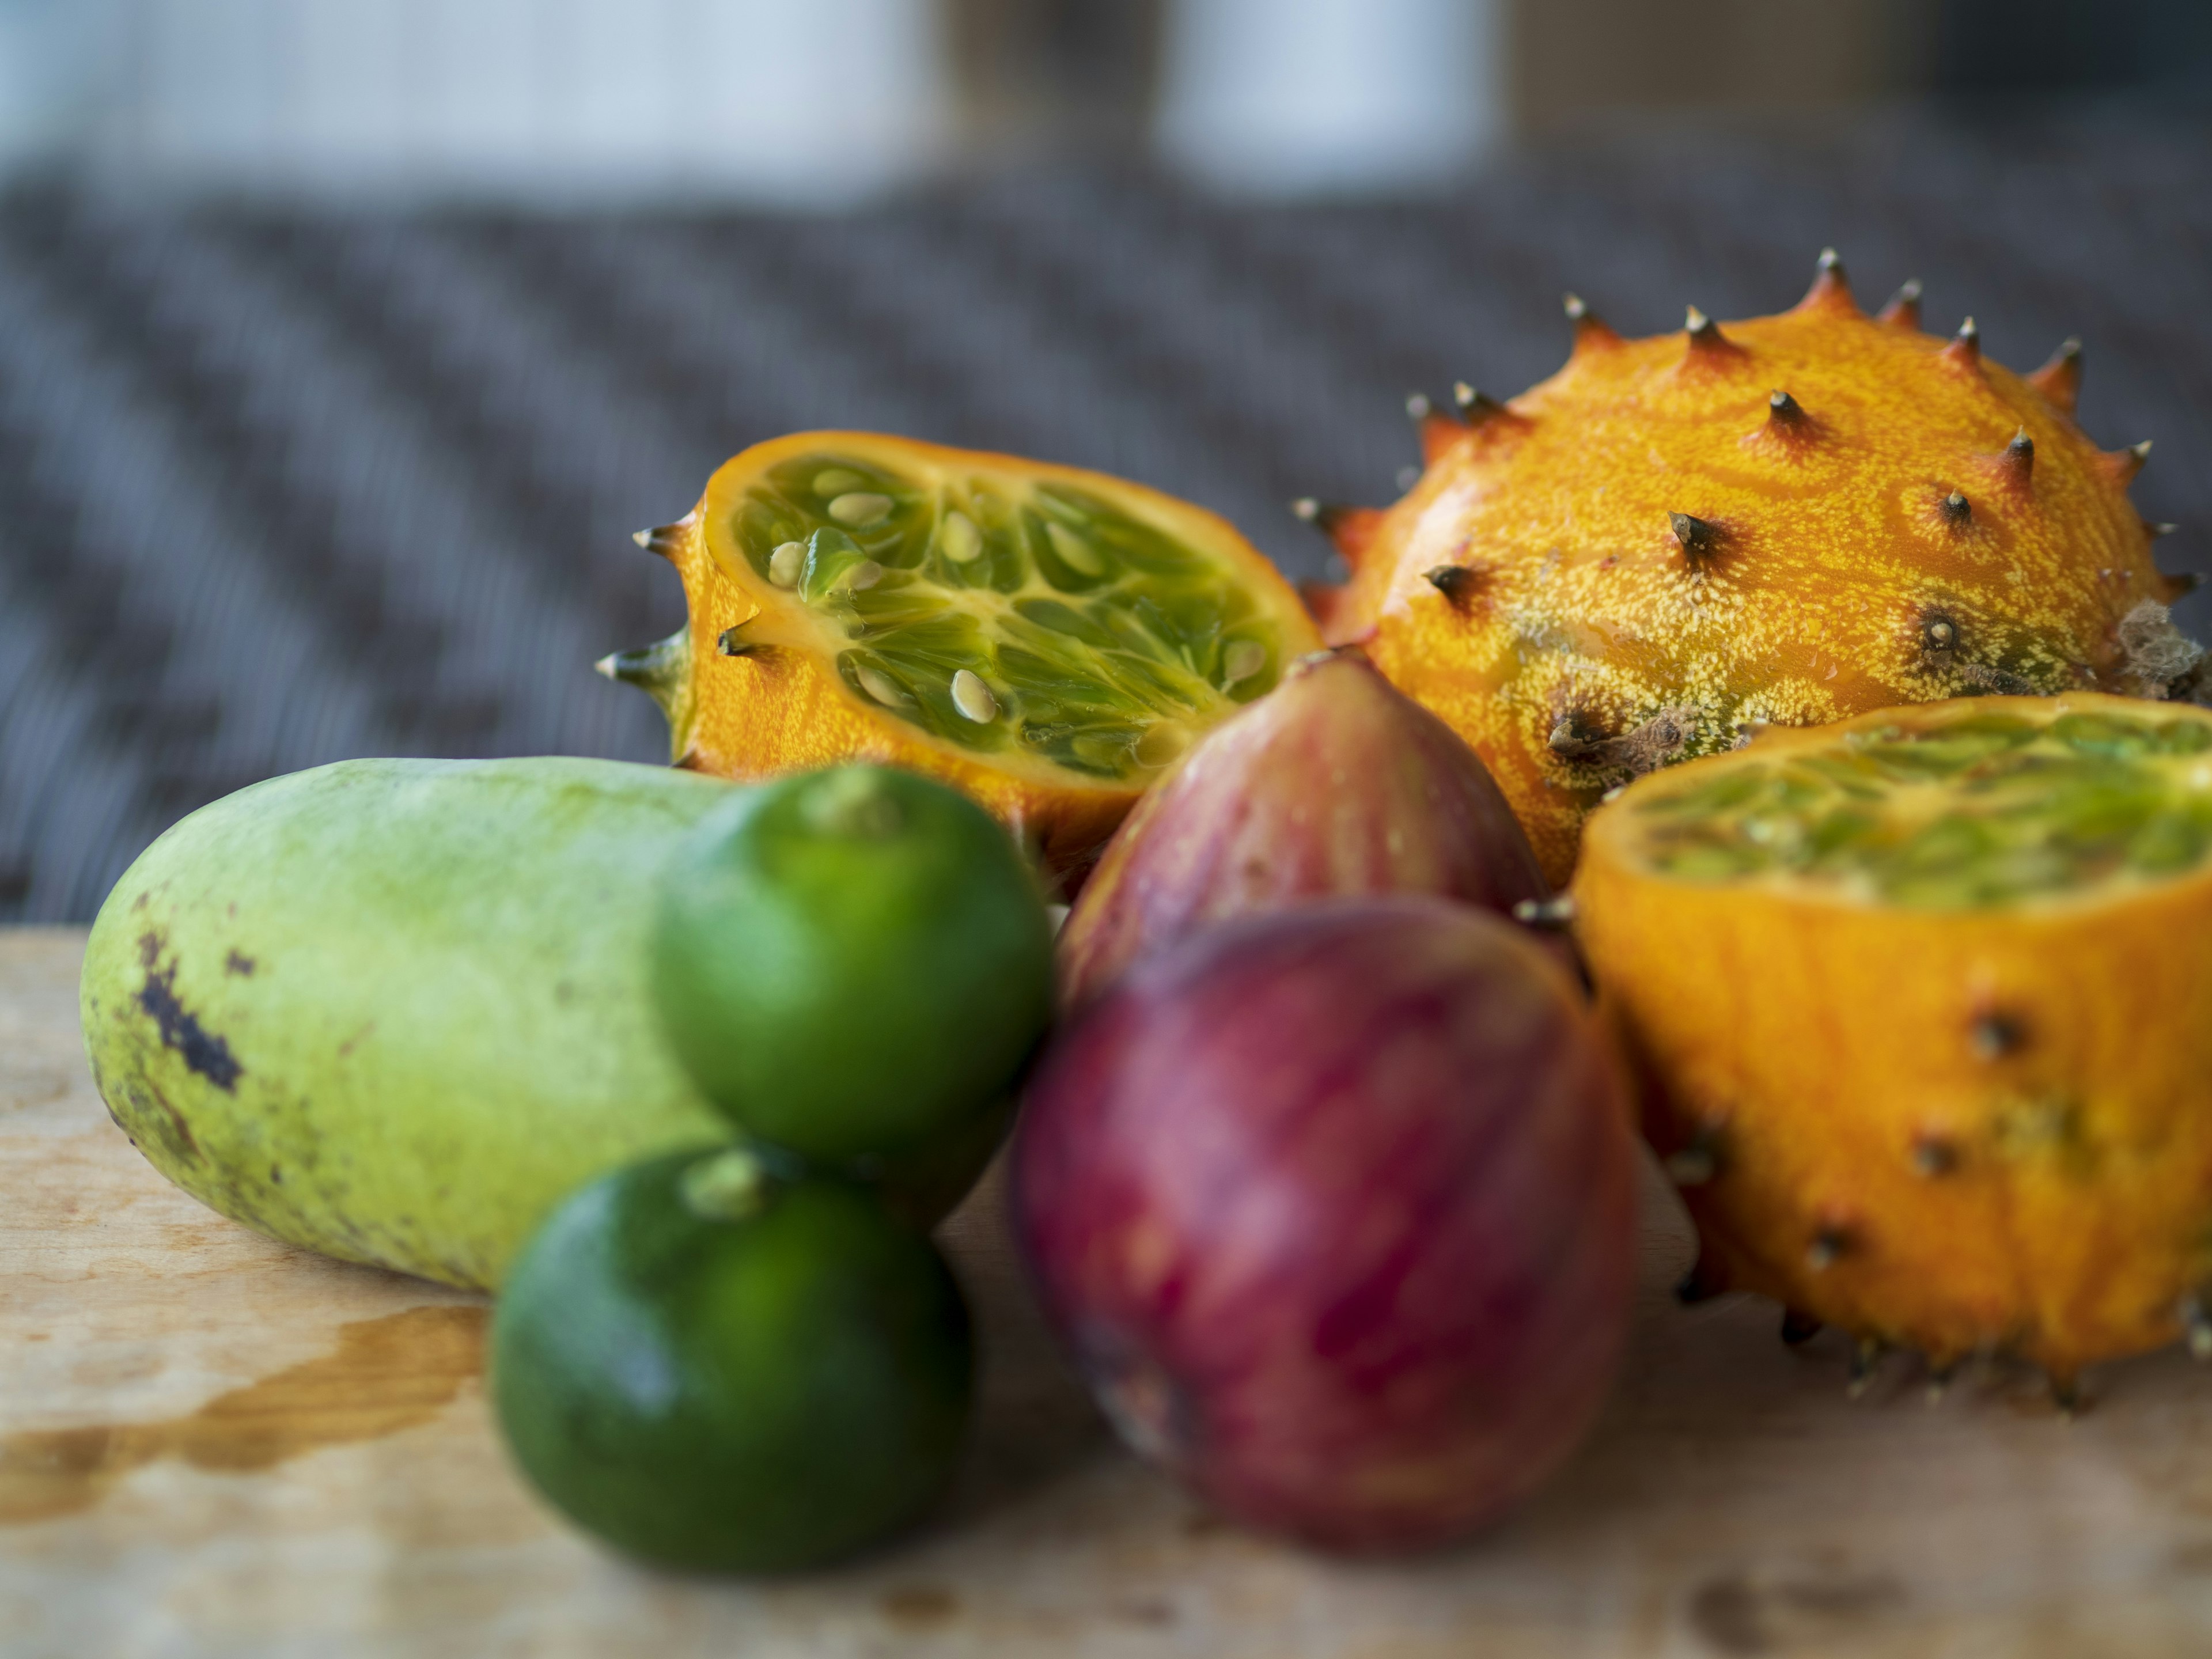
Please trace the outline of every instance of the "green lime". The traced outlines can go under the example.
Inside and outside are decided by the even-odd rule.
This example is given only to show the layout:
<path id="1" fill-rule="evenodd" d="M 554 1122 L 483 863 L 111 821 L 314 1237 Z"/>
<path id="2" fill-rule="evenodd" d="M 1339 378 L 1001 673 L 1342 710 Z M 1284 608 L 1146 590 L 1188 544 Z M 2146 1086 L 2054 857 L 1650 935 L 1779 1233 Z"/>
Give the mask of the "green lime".
<path id="1" fill-rule="evenodd" d="M 969 1316 L 957 1284 L 928 1239 L 890 1218 L 866 1190 L 820 1179 L 783 1182 L 742 1148 L 678 1154 L 631 1166 L 580 1188 L 557 1208 L 516 1261 L 496 1307 L 491 1334 L 492 1395 L 513 1455 L 535 1486 L 576 1523 L 624 1553 L 669 1567 L 760 1573 L 799 1571 L 851 1553 L 914 1518 L 947 1483 L 962 1444 L 974 1366 Z"/>
<path id="2" fill-rule="evenodd" d="M 665 873 L 653 945 L 655 998 L 676 1052 L 702 1091 L 750 1133 L 828 1170 L 897 1187 L 927 1186 L 947 1206 L 973 1181 L 994 1149 L 1019 1074 L 1050 1022 L 1054 992 L 1051 929 L 1038 884 L 1005 830 L 962 793 L 908 772 L 849 764 L 741 793 L 690 835 Z"/>

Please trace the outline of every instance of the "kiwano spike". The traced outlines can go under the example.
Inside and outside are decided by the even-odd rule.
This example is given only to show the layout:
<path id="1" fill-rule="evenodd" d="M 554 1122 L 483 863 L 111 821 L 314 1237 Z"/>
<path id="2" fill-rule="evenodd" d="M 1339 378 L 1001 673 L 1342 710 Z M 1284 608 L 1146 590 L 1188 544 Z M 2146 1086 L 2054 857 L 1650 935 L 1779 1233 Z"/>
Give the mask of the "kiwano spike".
<path id="1" fill-rule="evenodd" d="M 1694 561 L 1707 556 L 1715 550 L 1719 538 L 1717 527 L 1714 523 L 1684 513 L 1670 512 L 1669 518 L 1672 532 L 1686 556 Z"/>
<path id="2" fill-rule="evenodd" d="M 2118 451 L 2105 453 L 2100 458 L 2100 463 L 2108 475 L 2124 488 L 2132 483 L 2146 465 L 2153 447 L 2153 441 L 2146 440 Z"/>
<path id="3" fill-rule="evenodd" d="M 2082 343 L 2078 337 L 2070 337 L 2064 341 L 2045 364 L 2025 377 L 2027 382 L 2058 409 L 2071 415 L 2076 407 L 2082 372 Z"/>
<path id="4" fill-rule="evenodd" d="M 1777 389 L 1770 394 L 1768 425 L 1772 429 L 1796 432 L 1802 431 L 1808 423 L 1808 419 L 1800 404 L 1785 390 Z"/>
<path id="5" fill-rule="evenodd" d="M 1407 411 L 1414 424 L 1420 445 L 1424 466 L 1431 465 L 1455 443 L 1467 435 L 1470 426 L 1465 416 L 1456 412 L 1437 408 L 1425 394 L 1414 393 L 1407 399 Z"/>
<path id="6" fill-rule="evenodd" d="M 1963 368 L 1978 369 L 1981 354 L 1979 331 L 1973 319 L 1968 316 L 1962 323 L 1950 343 L 1938 354 L 1941 360 Z"/>
<path id="7" fill-rule="evenodd" d="M 2192 1358 L 2199 1361 L 2212 1361 L 2212 1315 L 2209 1315 L 2202 1301 L 2197 1296 L 2191 1295 L 2183 1298 L 2178 1310 L 2188 1349 Z"/>
<path id="8" fill-rule="evenodd" d="M 1832 1224 L 1824 1224 L 1816 1230 L 1805 1251 L 1805 1264 L 1813 1272 L 1823 1272 L 1832 1267 L 1843 1255 L 1849 1243 L 1848 1237 L 1843 1230 Z"/>
<path id="9" fill-rule="evenodd" d="M 1817 263 L 1815 279 L 1796 309 L 1802 311 L 1819 309 L 1832 311 L 1852 316 L 1861 314 L 1849 284 L 1841 258 L 1833 247 L 1823 249 Z"/>
<path id="10" fill-rule="evenodd" d="M 2008 445 L 2001 458 L 2002 469 L 2016 487 L 2025 488 L 2032 479 L 2035 454 L 2035 444 L 2023 427 Z"/>
<path id="11" fill-rule="evenodd" d="M 1425 578 L 1455 609 L 1465 612 L 1485 585 L 1484 574 L 1466 565 L 1449 564 L 1436 567 L 1425 573 Z"/>
<path id="12" fill-rule="evenodd" d="M 632 532 L 634 542 L 644 550 L 672 561 L 682 544 L 684 537 L 696 520 L 696 512 L 675 522 Z"/>
<path id="13" fill-rule="evenodd" d="M 1962 529 L 1971 523 L 1972 516 L 1972 506 L 1967 497 L 1954 489 L 1942 500 L 1940 509 L 1946 521 L 1955 529 Z"/>
<path id="14" fill-rule="evenodd" d="M 1877 315 L 1875 320 L 1887 326 L 1916 331 L 1920 328 L 1923 285 L 1918 278 L 1910 278 L 1899 287 Z"/>
<path id="15" fill-rule="evenodd" d="M 693 724 L 694 704 L 690 635 L 687 626 L 647 647 L 629 652 L 612 653 L 595 662 L 595 669 L 605 678 L 636 686 L 648 694 L 659 707 L 670 726 L 672 757 L 679 760 L 689 750 Z"/>
<path id="16" fill-rule="evenodd" d="M 2161 603 L 2170 605 L 2195 592 L 2206 580 L 2203 574 L 2196 572 L 2159 573 L 2160 592 L 2159 596 Z"/>
<path id="17" fill-rule="evenodd" d="M 1744 349 L 1724 335 L 1716 322 L 1695 306 L 1686 307 L 1686 345 L 1684 364 L 1715 363 L 1741 356 Z"/>
<path id="18" fill-rule="evenodd" d="M 1847 1386 L 1847 1396 L 1854 1401 L 1863 1397 L 1870 1386 L 1882 1356 L 1883 1347 L 1879 1340 L 1870 1337 L 1862 1337 L 1857 1340 L 1850 1360 Z"/>
<path id="19" fill-rule="evenodd" d="M 1812 1340 L 1824 1328 L 1823 1322 L 1816 1317 L 1785 1306 L 1780 1327 L 1781 1340 L 1787 1346 L 1795 1348 Z"/>
<path id="20" fill-rule="evenodd" d="M 2178 532 L 2182 526 L 2178 523 L 2172 521 L 2146 522 L 2144 527 L 2148 534 L 2154 539 L 2162 538 Z"/>
<path id="21" fill-rule="evenodd" d="M 1565 311 L 1574 328 L 1572 355 L 1579 355 L 1588 349 L 1606 348 L 1621 343 L 1620 335 L 1596 315 L 1578 295 L 1570 292 L 1564 296 Z"/>
<path id="22" fill-rule="evenodd" d="M 1923 1133 L 1915 1139 L 1911 1152 L 1911 1160 L 1916 1172 L 1923 1178 L 1935 1179 L 1952 1173 L 1958 1167 L 1959 1155 L 1955 1145 L 1948 1139 L 1937 1134 Z"/>
<path id="23" fill-rule="evenodd" d="M 1384 514 L 1382 510 L 1372 507 L 1322 502 L 1310 496 L 1292 501 L 1291 509 L 1298 518 L 1314 526 L 1334 542 L 1340 554 L 1356 568 L 1370 544 Z"/>
<path id="24" fill-rule="evenodd" d="M 1454 384 L 1454 401 L 1463 419 L 1470 425 L 1478 426 L 1502 417 L 1511 417 L 1511 412 L 1504 404 L 1482 392 L 1466 381 Z"/>

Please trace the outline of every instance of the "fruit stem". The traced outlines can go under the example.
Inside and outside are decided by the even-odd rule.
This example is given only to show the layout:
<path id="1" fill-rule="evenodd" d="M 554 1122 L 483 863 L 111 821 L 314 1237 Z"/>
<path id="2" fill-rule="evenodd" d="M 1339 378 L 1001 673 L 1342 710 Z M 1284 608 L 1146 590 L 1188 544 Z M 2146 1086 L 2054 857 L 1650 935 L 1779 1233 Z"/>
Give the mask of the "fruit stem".
<path id="1" fill-rule="evenodd" d="M 742 1221 L 759 1213 L 771 1196 L 772 1176 L 757 1153 L 743 1146 L 732 1146 L 692 1163 L 680 1176 L 679 1190 L 687 1208 L 703 1220 L 726 1222 Z"/>

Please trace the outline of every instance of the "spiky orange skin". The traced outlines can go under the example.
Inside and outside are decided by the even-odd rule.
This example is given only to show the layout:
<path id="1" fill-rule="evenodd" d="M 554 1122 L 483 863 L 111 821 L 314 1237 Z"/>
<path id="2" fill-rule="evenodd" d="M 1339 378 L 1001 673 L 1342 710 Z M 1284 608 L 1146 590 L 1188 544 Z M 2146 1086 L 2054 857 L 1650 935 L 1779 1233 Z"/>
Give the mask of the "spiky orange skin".
<path id="1" fill-rule="evenodd" d="M 1861 1336 L 1923 1350 L 1938 1368 L 1978 1351 L 2012 1352 L 2067 1380 L 2086 1364 L 2163 1346 L 2181 1334 L 2180 1307 L 2212 1280 L 2212 877 L 2203 872 L 2124 894 L 1987 910 L 1916 911 L 1656 877 L 1629 856 L 1634 790 L 1589 820 L 1574 886 L 1576 929 L 1606 1015 L 1638 1076 L 1645 1136 L 1662 1154 L 1709 1148 L 1710 1177 L 1681 1188 L 1699 1233 L 1698 1288 L 1755 1291 Z M 1990 1056 L 1972 1041 L 1976 1022 L 1996 1011 L 2026 1035 L 2016 1052 Z M 1832 732 L 1770 732 L 1753 746 L 1763 757 L 1833 743 Z M 2117 699 L 2079 693 L 2060 700 L 2062 712 L 2094 713 Z M 1853 722 L 1911 722 L 1909 708 Z"/>
<path id="2" fill-rule="evenodd" d="M 1747 726 L 1830 722 L 1872 708 L 1979 692 L 2140 691 L 2114 630 L 2129 610 L 2177 594 L 2151 562 L 2149 533 L 2125 495 L 2140 457 L 2100 453 L 2070 419 L 2071 374 L 2040 378 L 2057 398 L 1971 350 L 1863 313 L 1832 274 L 1789 313 L 1722 325 L 1717 343 L 1677 333 L 1627 341 L 1589 319 L 1560 373 L 1468 426 L 1431 417 L 1426 473 L 1398 504 L 1340 538 L 1354 568 L 1349 585 L 1316 605 L 1331 643 L 1363 641 L 1378 666 L 1474 745 L 1521 817 L 1553 881 L 1572 869 L 1581 823 L 1604 790 L 1650 763 L 1728 749 Z M 1687 553 L 1669 524 L 1678 512 L 1714 526 L 1717 538 L 1701 556 Z M 1665 711 L 1679 711 L 1680 744 L 1620 744 Z M 1427 575 L 1449 565 L 1472 571 L 1449 598 Z M 2006 453 L 2023 428 L 2036 447 L 2025 472 Z M 1802 419 L 1776 417 L 1768 400 L 1778 390 L 1794 397 Z M 1949 649 L 1927 647 L 1931 618 L 1953 624 Z M 1944 507 L 1955 491 L 1970 504 L 1964 522 Z"/>
<path id="3" fill-rule="evenodd" d="M 688 657 L 651 689 L 669 718 L 674 764 L 735 779 L 756 781 L 857 759 L 902 767 L 943 780 L 971 796 L 1008 826 L 1053 875 L 1079 880 L 1151 780 L 1149 775 L 1112 784 L 1084 779 L 1047 763 L 1006 756 L 977 757 L 855 697 L 819 653 L 774 641 L 778 619 L 793 600 L 754 576 L 724 527 L 750 483 L 783 460 L 818 450 L 841 451 L 902 470 L 988 468 L 1072 485 L 1121 505 L 1209 552 L 1266 595 L 1291 655 L 1320 643 L 1281 576 L 1226 520 L 1187 502 L 1108 475 L 1018 458 L 961 450 L 878 434 L 833 431 L 793 434 L 752 447 L 719 468 L 692 514 L 647 538 L 676 567 L 686 591 Z M 765 641 L 732 656 L 717 645 L 725 630 L 745 625 Z"/>

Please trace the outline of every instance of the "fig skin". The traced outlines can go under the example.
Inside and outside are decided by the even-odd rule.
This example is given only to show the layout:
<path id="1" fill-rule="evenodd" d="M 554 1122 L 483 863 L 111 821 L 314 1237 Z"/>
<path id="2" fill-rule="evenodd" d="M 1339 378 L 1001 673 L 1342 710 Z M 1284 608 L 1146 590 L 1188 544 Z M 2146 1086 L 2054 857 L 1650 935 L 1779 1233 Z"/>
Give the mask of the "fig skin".
<path id="1" fill-rule="evenodd" d="M 1494 1521 L 1535 1488 L 1579 1442 L 1603 1403 L 1626 1335 L 1634 1260 L 1634 1153 L 1624 1084 L 1611 1048 L 1567 971 L 1509 921 L 1428 895 L 1318 901 L 1213 928 L 1139 965 L 1060 1030 L 1032 1081 L 1011 1170 L 1015 1229 L 1041 1300 L 1102 1406 L 1131 1445 L 1239 1522 L 1334 1552 L 1370 1553 L 1433 1548 Z"/>
<path id="2" fill-rule="evenodd" d="M 1395 689 L 1356 648 L 1310 654 L 1291 665 L 1278 689 L 1210 732 L 1139 803 L 1109 844 L 1065 922 L 1058 950 L 1063 1002 L 1071 1008 L 1098 992 L 1140 957 L 1211 924 L 1322 896 L 1431 892 L 1509 915 L 1517 902 L 1547 899 L 1551 890 L 1527 836 L 1474 751 L 1443 721 Z"/>

